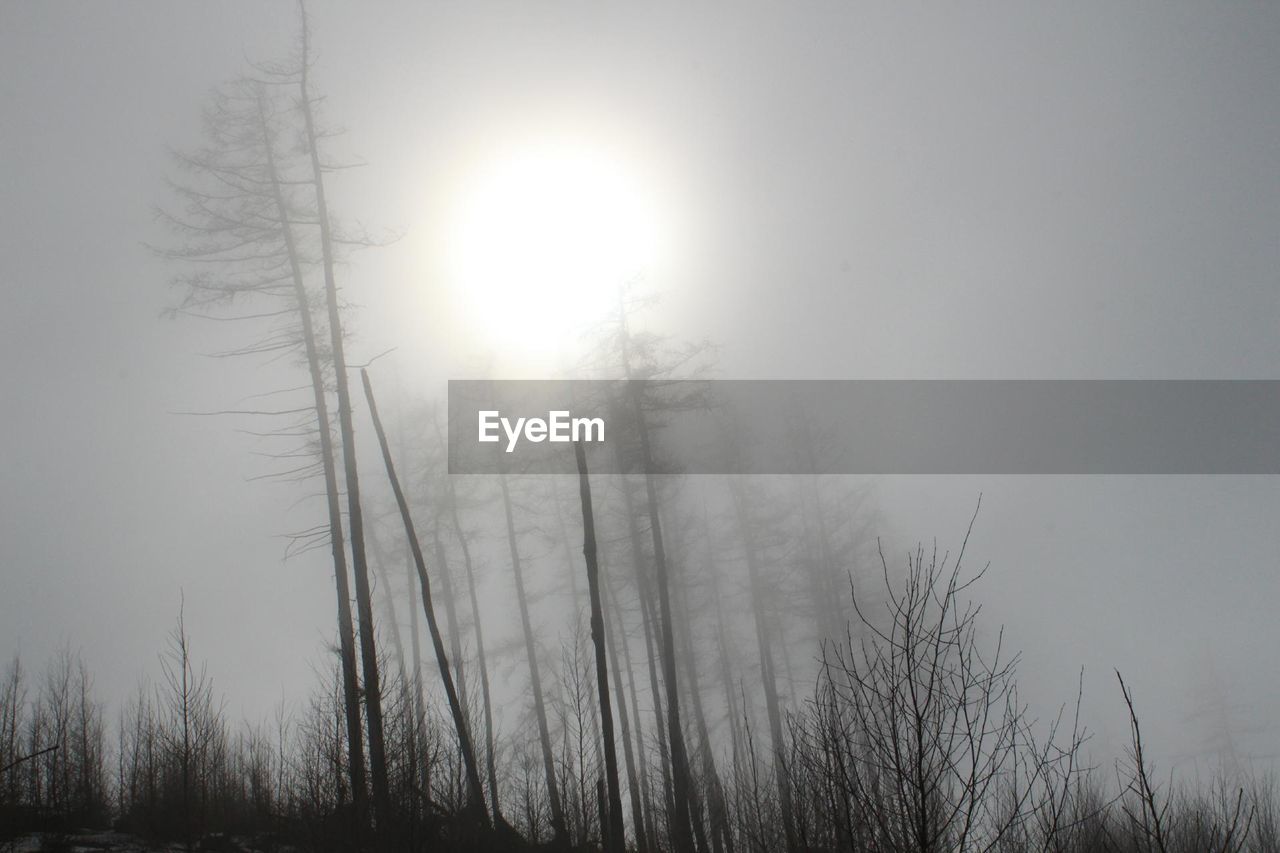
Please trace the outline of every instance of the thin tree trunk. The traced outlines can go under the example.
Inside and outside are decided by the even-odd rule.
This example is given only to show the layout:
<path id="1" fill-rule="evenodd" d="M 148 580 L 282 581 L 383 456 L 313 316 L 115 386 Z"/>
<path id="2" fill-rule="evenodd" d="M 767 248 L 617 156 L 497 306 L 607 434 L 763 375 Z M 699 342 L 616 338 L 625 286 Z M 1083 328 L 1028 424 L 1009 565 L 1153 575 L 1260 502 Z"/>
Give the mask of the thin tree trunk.
<path id="1" fill-rule="evenodd" d="M 648 846 L 641 786 L 630 733 L 628 705 L 620 670 L 617 651 L 618 639 L 613 629 L 610 613 L 617 610 L 606 577 L 602 577 L 602 584 L 609 595 L 609 607 L 602 607 L 602 615 L 608 640 L 609 662 L 613 677 L 615 694 L 618 705 L 620 727 L 624 751 L 624 760 L 628 781 L 628 790 L 632 812 L 637 852 L 647 853 Z M 620 619 L 622 614 L 616 614 L 616 618 Z"/>
<path id="2" fill-rule="evenodd" d="M 501 814 L 496 771 L 496 752 L 489 677 L 473 565 L 467 540 L 461 526 L 452 484 L 449 485 L 449 499 L 453 525 L 463 553 L 477 646 L 478 665 L 480 673 L 485 729 L 488 785 L 490 790 L 491 810 L 495 824 L 501 826 L 506 824 Z"/>
<path id="3" fill-rule="evenodd" d="M 751 599 L 761 665 L 761 673 L 773 750 L 775 775 L 788 851 L 797 849 L 790 784 L 786 763 L 785 749 L 769 628 L 764 603 L 764 594 L 758 556 L 745 503 L 746 498 L 740 485 L 733 481 L 733 497 L 749 574 Z"/>
<path id="4" fill-rule="evenodd" d="M 645 652 L 654 712 L 664 800 L 669 836 L 673 830 L 674 800 L 669 749 L 666 733 L 666 721 L 658 670 L 661 657 L 653 630 L 652 598 L 645 566 L 645 557 L 640 540 L 640 534 L 626 476 L 623 483 L 631 546 L 637 581 L 642 630 L 645 642 Z"/>
<path id="5" fill-rule="evenodd" d="M 460 629 L 451 572 L 448 565 L 447 556 L 439 535 L 438 520 L 433 526 L 432 538 L 434 551 L 438 566 L 449 629 L 450 647 L 461 709 L 470 729 L 472 721 Z"/>
<path id="6" fill-rule="evenodd" d="M 694 841 L 690 819 L 691 787 L 687 756 L 681 725 L 677 671 L 668 578 L 667 560 L 658 508 L 652 452 L 640 394 L 640 386 L 633 380 L 628 383 L 630 413 L 634 421 L 640 445 L 640 458 L 646 490 L 646 510 L 650 526 L 661 626 L 661 655 L 667 693 L 668 739 L 671 753 L 674 818 L 673 840 L 676 853 L 694 853 Z M 631 380 L 628 334 L 623 313 L 620 319 L 622 359 L 626 378 Z"/>
<path id="7" fill-rule="evenodd" d="M 430 583 L 421 549 L 408 505 L 395 470 L 388 443 L 379 417 L 373 392 L 367 370 L 362 370 L 361 374 L 367 401 L 390 483 L 400 511 L 420 582 L 423 607 L 451 713 L 455 726 L 467 778 L 469 807 L 485 825 L 489 822 L 485 814 L 483 793 L 476 760 L 468 728 L 454 683 L 443 641 L 436 619 L 431 594 Z"/>
<path id="8" fill-rule="evenodd" d="M 262 93 L 258 91 L 258 104 L 272 189 L 290 262 L 292 282 L 301 324 L 313 395 L 325 488 L 330 542 L 336 588 L 339 643 L 348 750 L 348 772 L 355 813 L 353 824 L 353 842 L 358 845 L 360 828 L 367 814 L 364 747 L 355 659 L 354 630 L 340 501 L 326 391 L 309 299 L 303 276 L 300 259 L 290 220 L 290 214 L 281 186 Z"/>
<path id="9" fill-rule="evenodd" d="M 656 843 L 657 836 L 649 778 L 648 758 L 646 753 L 643 720 L 638 701 L 635 673 L 625 626 L 620 625 L 617 635 L 619 645 L 621 646 L 636 734 L 636 755 L 641 797 L 644 808 L 644 829 L 647 839 L 645 844 L 640 843 L 637 830 L 637 844 L 641 853 L 645 853 L 651 843 Z M 611 588 L 606 584 L 612 611 L 618 614 L 620 624 L 622 612 L 616 596 Z"/>
<path id="10" fill-rule="evenodd" d="M 816 621 L 821 632 L 820 641 L 831 641 L 844 634 L 845 628 L 842 610 L 838 602 L 842 600 L 834 583 L 836 565 L 817 478 L 818 473 L 812 424 L 807 412 L 800 412 L 800 443 L 803 448 L 806 475 L 801 482 L 801 492 L 807 489 L 811 495 L 814 519 L 816 523 L 819 552 L 819 562 L 815 568 L 815 585 L 819 598 L 814 603 L 818 617 Z M 806 527 L 809 521 L 807 509 L 804 513 Z M 802 493 L 801 505 L 802 509 L 806 506 Z"/>
<path id="11" fill-rule="evenodd" d="M 333 245 L 309 86 L 309 33 L 304 6 L 302 12 L 302 50 L 299 99 L 304 120 L 305 138 L 310 158 L 317 209 L 331 344 L 334 367 L 348 506 L 348 518 L 356 592 L 368 733 L 375 822 L 379 827 L 378 837 L 385 839 L 384 829 L 393 819 L 391 812 L 374 622 L 365 545 L 352 414 L 340 311 L 338 302 Z"/>
<path id="12" fill-rule="evenodd" d="M 559 499 L 559 491 L 554 482 L 549 485 L 549 500 L 555 513 L 557 523 L 560 534 L 560 541 L 564 548 L 565 563 L 570 584 L 570 591 L 575 623 L 584 610 L 581 594 L 574 565 L 575 561 L 573 555 L 563 511 Z"/>
<path id="13" fill-rule="evenodd" d="M 811 476 L 806 476 L 797 489 L 801 520 L 806 553 L 806 573 L 813 627 L 815 646 L 820 647 L 840 635 L 837 596 L 831 582 L 834 565 L 821 500 L 821 496 Z"/>
<path id="14" fill-rule="evenodd" d="M 411 679 L 415 705 L 415 716 L 421 724 L 425 705 L 421 675 L 421 645 L 420 634 L 417 617 L 418 594 L 414 586 L 414 572 L 415 568 L 410 553 L 410 560 L 406 561 L 406 569 L 407 587 L 409 599 L 409 625 L 412 674 Z"/>
<path id="15" fill-rule="evenodd" d="M 380 548 L 375 547 L 375 558 L 372 562 L 374 571 L 382 590 L 381 599 L 392 642 L 392 647 L 398 672 L 407 689 L 409 678 L 404 647 L 390 583 L 390 577 L 387 571 L 385 556 Z"/>
<path id="16" fill-rule="evenodd" d="M 397 670 L 407 689 L 409 676 L 405 652 L 387 566 L 386 552 L 376 533 L 371 538 L 373 546 L 373 557 L 371 564 L 381 590 L 380 598 L 386 620 L 385 624 L 389 631 Z"/>
<path id="17" fill-rule="evenodd" d="M 688 587 L 684 577 L 679 576 L 677 603 L 679 620 L 684 629 L 681 633 L 681 644 L 686 678 L 694 712 L 694 718 L 701 744 L 702 768 L 707 799 L 708 816 L 711 826 L 711 843 L 714 853 L 722 853 L 722 825 L 725 821 L 722 792 L 699 686 L 695 646 L 692 640 L 692 624 L 687 605 Z M 705 841 L 700 820 L 695 820 L 694 827 L 700 847 Z"/>
<path id="18" fill-rule="evenodd" d="M 741 733 L 740 723 L 728 655 L 728 648 L 723 628 L 723 617 L 717 604 L 717 635 L 719 650 L 720 675 L 726 696 L 727 713 L 731 736 L 731 755 L 733 766 L 733 780 L 739 780 L 741 773 L 741 761 L 745 750 Z M 728 821 L 728 808 L 726 803 L 725 808 L 725 818 L 726 824 L 724 832 L 725 842 L 728 853 L 733 853 L 733 828 Z"/>
<path id="19" fill-rule="evenodd" d="M 477 662 L 480 676 L 485 730 L 486 765 L 492 815 L 495 826 L 501 829 L 510 827 L 501 814 L 496 769 L 496 752 L 490 684 L 474 566 L 468 539 L 461 522 L 453 476 L 445 473 L 446 498 L 453 530 L 462 554 L 476 639 Z M 432 418 L 437 439 L 443 442 L 438 419 Z"/>
<path id="20" fill-rule="evenodd" d="M 506 525 L 508 543 L 531 680 L 531 688 L 550 805 L 553 834 L 557 843 L 564 844 L 568 842 L 567 828 L 555 776 L 554 761 L 536 650 L 515 529 L 514 516 L 506 473 L 500 473 L 499 480 Z"/>
<path id="21" fill-rule="evenodd" d="M 409 597 L 409 622 L 413 673 L 415 745 L 419 744 L 419 739 L 426 733 L 426 702 L 423 682 L 421 644 L 418 617 L 419 607 L 415 566 L 413 562 L 411 548 L 406 546 L 405 559 L 406 578 Z M 425 750 L 419 750 L 416 746 L 412 759 L 419 771 L 418 784 L 420 799 L 429 804 L 431 796 L 431 777 L 430 766 Z M 403 408 L 397 407 L 402 458 L 408 456 L 404 438 Z"/>
<path id="22" fill-rule="evenodd" d="M 415 569 L 410 548 L 409 553 L 406 562 L 407 585 L 409 596 L 409 618 L 413 675 L 415 742 L 426 732 L 426 705 L 422 675 L 421 645 L 418 618 L 418 593 L 415 583 Z M 429 764 L 423 751 L 415 748 L 412 759 L 418 769 L 418 786 L 421 799 L 425 802 L 429 802 L 431 797 L 431 777 Z"/>
<path id="23" fill-rule="evenodd" d="M 735 779 L 740 778 L 742 760 L 746 753 L 745 738 L 741 728 L 742 720 L 738 707 L 729 654 L 729 644 L 725 631 L 725 621 L 721 601 L 721 594 L 718 575 L 712 566 L 711 572 L 717 624 L 717 638 L 720 676 L 723 690 L 725 694 L 728 719 L 731 735 L 731 745 Z M 708 538 L 711 533 L 708 526 Z M 708 544 L 710 548 L 710 538 Z"/>
<path id="24" fill-rule="evenodd" d="M 381 597 L 390 633 L 402 694 L 408 702 L 410 717 L 412 721 L 404 746 L 410 758 L 411 765 L 415 767 L 419 752 L 418 736 L 423 729 L 419 725 L 418 706 L 413 692 L 415 688 L 409 674 L 403 639 L 399 624 L 388 566 L 391 561 L 386 559 L 386 552 L 375 534 L 372 538 L 375 557 L 373 565 L 382 593 Z M 408 585 L 412 604 L 414 600 L 412 576 Z M 416 817 L 416 800 L 412 800 L 411 817 Z M 409 785 L 411 790 L 417 785 L 411 775 Z M 424 795 L 429 801 L 429 789 L 424 787 Z M 414 612 L 411 608 L 409 614 L 412 624 Z M 411 821 L 409 828 L 411 832 L 415 827 Z M 417 686 L 421 687 L 419 679 Z"/>
<path id="25" fill-rule="evenodd" d="M 600 592 L 599 569 L 593 507 L 585 451 L 581 442 L 575 442 L 575 453 L 579 475 L 584 533 L 583 551 L 586 564 L 591 612 L 591 633 L 595 649 L 598 693 L 609 809 L 605 849 L 607 853 L 623 853 L 625 844 L 622 807 L 608 678 L 606 640 Z"/>
<path id="26" fill-rule="evenodd" d="M 551 492 L 551 502 L 555 512 L 560 535 L 560 542 L 563 546 L 567 573 L 570 583 L 574 616 L 573 623 L 575 635 L 579 627 L 581 617 L 586 609 L 589 622 L 590 616 L 590 606 L 583 608 L 574 562 L 573 554 L 566 523 L 559 498 L 559 493 L 553 482 L 550 486 Z M 594 707 L 588 719 L 593 742 L 600 744 L 602 737 L 599 718 Z"/>
<path id="27" fill-rule="evenodd" d="M 654 563 L 658 592 L 660 623 L 662 665 L 667 694 L 667 734 L 671 755 L 675 829 L 673 834 L 677 853 L 691 853 L 694 848 L 690 811 L 691 788 L 688 762 L 679 708 L 679 695 L 671 604 L 668 586 L 667 567 L 660 522 L 658 518 L 656 490 L 652 475 L 645 473 L 647 504 L 654 550 Z M 651 466 L 647 438 L 642 425 L 642 456 L 647 472 Z"/>
<path id="28" fill-rule="evenodd" d="M 794 675 L 795 671 L 790 652 L 790 646 L 785 637 L 783 620 L 775 614 L 772 631 L 773 636 L 777 638 L 777 644 L 782 665 L 783 678 L 790 707 L 795 707 L 799 704 L 796 692 Z"/>
<path id="29" fill-rule="evenodd" d="M 719 575 L 714 559 L 716 552 L 715 544 L 710 523 L 704 506 L 703 527 L 707 558 L 706 573 L 710 579 L 715 610 L 719 674 L 725 695 L 731 743 L 731 755 L 733 766 L 733 778 L 737 779 L 740 773 L 741 758 L 745 751 L 743 742 L 728 650 L 729 646 L 726 636 Z M 724 821 L 723 834 L 726 851 L 734 853 L 733 828 L 729 820 L 727 803 L 723 802 L 723 786 L 720 793 L 724 810 Z"/>
<path id="30" fill-rule="evenodd" d="M 665 721 L 657 670 L 660 657 L 657 651 L 652 628 L 652 595 L 645 566 L 647 561 L 641 540 L 641 533 L 637 519 L 637 512 L 631 490 L 630 478 L 624 474 L 619 480 L 624 500 L 624 513 L 627 519 L 628 537 L 636 582 L 647 667 L 653 700 L 663 794 L 668 818 L 668 835 L 670 835 L 674 811 L 673 790 L 671 783 L 670 754 L 667 745 Z M 621 472 L 625 469 L 621 446 L 615 442 L 615 459 Z M 635 697 L 633 683 L 633 696 L 638 728 L 640 724 L 640 711 Z M 643 741 L 641 738 L 640 751 L 642 762 L 644 758 Z M 657 837 L 655 828 L 651 835 L 655 842 Z M 650 800 L 649 812 L 652 819 L 652 804 Z M 631 675 L 630 661 L 627 669 Z M 647 771 L 644 778 L 647 784 Z"/>

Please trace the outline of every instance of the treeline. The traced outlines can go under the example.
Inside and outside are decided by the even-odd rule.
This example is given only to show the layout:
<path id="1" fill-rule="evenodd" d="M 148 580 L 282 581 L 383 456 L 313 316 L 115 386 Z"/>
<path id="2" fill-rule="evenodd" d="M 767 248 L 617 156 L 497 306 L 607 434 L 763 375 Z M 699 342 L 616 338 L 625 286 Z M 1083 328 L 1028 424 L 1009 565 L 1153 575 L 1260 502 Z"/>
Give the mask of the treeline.
<path id="1" fill-rule="evenodd" d="M 1088 851 L 1189 853 L 1280 850 L 1280 800 L 1270 782 L 1222 777 L 1205 789 L 1191 788 L 1159 773 L 1146 756 L 1130 689 L 1119 680 L 1117 693 L 1130 709 L 1131 743 L 1112 776 L 1083 765 L 1079 701 L 1049 721 L 1035 722 L 1017 696 L 1017 658 L 980 628 L 961 560 L 917 549 L 900 572 L 882 562 L 883 596 L 854 603 L 858 630 L 823 646 L 818 678 L 803 704 L 788 710 L 782 744 L 775 750 L 745 710 L 733 743 L 715 750 L 690 729 L 689 741 L 718 754 L 690 769 L 691 830 L 697 850 L 754 851 Z M 154 685 L 143 684 L 110 724 L 79 656 L 60 651 L 34 680 L 16 658 L 6 669 L 0 700 L 0 841 L 39 829 L 54 839 L 75 828 L 110 825 L 141 837 L 178 841 L 190 850 L 223 835 L 238 836 L 245 849 L 353 850 L 365 843 L 350 837 L 354 798 L 348 786 L 345 708 L 338 672 L 320 686 L 306 708 L 257 726 L 229 722 L 210 678 L 195 660 L 180 613 Z M 558 843 L 537 746 L 513 737 L 495 767 L 506 815 L 500 832 L 478 825 L 469 810 L 466 771 L 443 715 L 420 704 L 413 680 L 389 659 L 386 709 L 394 828 L 375 841 L 388 850 L 521 849 L 534 845 L 585 850 L 603 848 L 610 816 L 603 792 L 600 735 L 584 648 L 565 647 L 553 746 L 567 841 Z M 670 782 L 658 777 L 653 814 L 626 829 L 627 850 L 674 850 Z M 630 766 L 623 781 L 634 792 L 642 781 Z"/>

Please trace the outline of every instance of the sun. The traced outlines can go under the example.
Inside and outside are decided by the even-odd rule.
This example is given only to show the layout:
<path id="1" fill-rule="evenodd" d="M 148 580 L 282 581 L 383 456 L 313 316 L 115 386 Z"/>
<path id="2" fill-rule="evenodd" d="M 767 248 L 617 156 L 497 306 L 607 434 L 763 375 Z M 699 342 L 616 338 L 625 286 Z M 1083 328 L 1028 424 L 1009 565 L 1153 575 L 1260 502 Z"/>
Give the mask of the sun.
<path id="1" fill-rule="evenodd" d="M 522 147 L 481 164 L 461 186 L 447 250 L 449 283 L 467 324 L 491 348 L 506 356 L 544 358 L 567 349 L 578 332 L 614 309 L 622 283 L 650 267 L 658 250 L 656 217 L 642 185 L 604 150 L 583 145 L 558 143 Z"/>

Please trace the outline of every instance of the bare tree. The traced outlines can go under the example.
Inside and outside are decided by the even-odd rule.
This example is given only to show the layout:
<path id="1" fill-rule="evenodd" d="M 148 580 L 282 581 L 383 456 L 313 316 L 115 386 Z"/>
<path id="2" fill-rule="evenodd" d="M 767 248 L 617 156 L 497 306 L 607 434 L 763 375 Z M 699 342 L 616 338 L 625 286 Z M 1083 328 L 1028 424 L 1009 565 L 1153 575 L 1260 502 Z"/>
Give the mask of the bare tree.
<path id="1" fill-rule="evenodd" d="M 895 583 L 882 554 L 881 565 L 887 598 L 880 613 L 865 609 L 855 595 L 854 606 L 865 634 L 859 641 L 850 636 L 826 656 L 817 710 L 831 747 L 819 754 L 838 761 L 830 771 L 838 781 L 837 799 L 847 814 L 845 833 L 878 850 L 921 852 L 1000 850 L 1023 839 L 1045 803 L 1060 798 L 1062 787 L 1075 781 L 1062 769 L 1073 761 L 1083 738 L 1077 728 L 1060 738 L 1061 713 L 1039 740 L 1025 706 L 1018 698 L 1015 676 L 1018 656 L 1006 653 L 1001 631 L 989 648 L 978 631 L 978 606 L 962 596 L 984 573 L 962 574 L 967 535 L 955 558 L 919 547 L 909 554 L 904 578 Z"/>
<path id="2" fill-rule="evenodd" d="M 587 572 L 591 613 L 591 635 L 595 648 L 597 683 L 597 693 L 599 700 L 609 806 L 605 848 L 608 853 L 624 853 L 623 816 L 608 678 L 606 638 L 600 590 L 600 577 L 593 506 L 585 450 L 580 442 L 575 442 L 575 454 L 579 476 L 584 536 L 583 550 Z"/>
<path id="3" fill-rule="evenodd" d="M 319 232 L 322 267 L 342 444 L 353 571 L 355 582 L 367 718 L 375 820 L 384 823 L 393 823 L 390 804 L 374 620 L 364 534 L 364 528 L 342 320 L 335 273 L 335 240 L 325 192 L 325 177 L 329 169 L 325 166 L 320 153 L 320 136 L 314 116 L 315 101 L 310 84 L 310 39 L 305 6 L 300 0 L 301 28 L 301 57 L 297 77 L 299 104 L 303 120 L 303 137 L 310 164 L 309 182 L 313 191 Z"/>
<path id="4" fill-rule="evenodd" d="M 487 649 L 484 638 L 477 587 L 476 567 L 471 548 L 471 535 L 463 525 L 458 488 L 459 478 L 442 471 L 438 477 L 438 491 L 433 502 L 438 519 L 444 515 L 444 522 L 451 532 L 461 554 L 476 647 L 476 663 L 480 682 L 485 741 L 486 779 L 490 796 L 490 808 L 495 827 L 501 830 L 511 830 L 502 815 L 500 804 L 496 755 L 495 732 Z M 445 443 L 437 413 L 433 408 L 431 416 L 436 451 L 442 451 Z M 437 535 L 437 542 L 443 550 L 444 540 Z"/>
<path id="5" fill-rule="evenodd" d="M 467 780 L 469 809 L 482 825 L 487 825 L 483 792 L 467 719 L 463 711 L 435 614 L 429 577 L 409 507 L 395 470 L 386 436 L 378 412 L 367 369 L 361 373 L 366 397 L 386 469 L 401 515 L 420 583 L 423 607 L 439 668 L 457 735 Z"/>
<path id="6" fill-rule="evenodd" d="M 613 630 L 614 619 L 621 623 L 623 612 L 606 573 L 602 583 L 608 595 L 609 605 L 603 613 L 610 640 L 610 661 L 614 676 L 621 728 L 624 741 L 624 759 L 627 765 L 628 785 L 632 808 L 637 851 L 645 853 L 650 849 L 649 839 L 655 837 L 642 718 L 640 714 L 633 664 L 625 626 L 619 625 L 617 632 Z M 633 720 L 635 729 L 635 745 L 633 750 L 628 731 Z M 627 693 L 623 691 L 622 675 L 624 671 L 627 679 Z M 618 647 L 622 648 L 623 662 L 619 667 Z M 632 713 L 627 712 L 629 697 Z"/>
<path id="7" fill-rule="evenodd" d="M 169 648 L 160 660 L 164 684 L 159 701 L 163 716 L 160 722 L 160 738 L 170 773 L 176 776 L 180 835 L 190 850 L 195 838 L 207 829 L 208 808 L 223 767 L 226 734 L 220 707 L 215 703 L 212 684 L 203 667 L 197 669 L 191 655 L 189 639 L 185 627 L 184 608 L 180 607 L 177 622 L 170 635 Z"/>
<path id="8" fill-rule="evenodd" d="M 24 754 L 21 738 L 25 723 L 27 693 L 25 673 L 19 657 L 14 655 L 4 675 L 3 684 L 0 688 L 0 769 L 0 804 L 7 807 L 16 806 L 21 800 L 21 786 L 19 765 L 32 757 Z"/>
<path id="9" fill-rule="evenodd" d="M 665 724 L 658 724 L 659 741 L 665 736 L 670 762 L 669 828 L 675 853 L 686 853 L 705 848 L 701 822 L 696 820 L 696 797 L 683 730 L 668 549 L 663 531 L 657 476 L 660 469 L 653 432 L 663 412 L 707 405 L 697 394 L 685 400 L 663 379 L 697 361 L 706 348 L 699 345 L 668 351 L 665 339 L 651 335 L 638 335 L 630 328 L 629 311 L 631 307 L 624 289 L 620 291 L 616 320 L 601 347 L 601 357 L 608 365 L 607 369 L 625 380 L 619 398 L 612 401 L 616 411 L 615 428 L 621 427 L 632 444 L 630 458 L 624 458 L 619 444 L 619 471 L 639 470 L 644 488 L 643 499 L 627 505 L 628 517 L 637 520 L 637 510 L 648 530 L 652 573 L 652 598 L 644 590 L 644 561 L 637 545 L 632 548 L 637 580 L 641 583 L 640 600 L 643 614 L 647 607 L 656 631 L 656 659 L 660 662 L 665 696 Z M 638 525 L 631 528 L 633 544 L 637 542 Z M 624 495 L 630 496 L 623 478 Z"/>
<path id="10" fill-rule="evenodd" d="M 496 752 L 490 683 L 473 562 L 468 541 L 468 535 L 462 526 L 458 508 L 456 492 L 451 477 L 446 477 L 446 493 L 448 501 L 448 509 L 455 536 L 462 551 L 476 640 L 477 660 L 481 685 L 485 731 L 487 780 L 489 785 L 491 811 L 496 826 L 505 826 L 505 821 L 502 817 L 499 798 L 496 765 Z"/>
<path id="11" fill-rule="evenodd" d="M 787 748 L 785 741 L 781 706 L 777 689 L 773 634 L 767 617 L 765 584 L 760 557 L 760 546 L 757 540 L 757 526 L 759 519 L 753 516 L 746 489 L 737 476 L 729 478 L 738 530 L 749 575 L 749 591 L 760 663 L 761 681 L 764 694 L 771 741 L 774 770 L 787 849 L 793 851 L 798 847 L 794 819 L 795 813 L 786 761 Z"/>
<path id="12" fill-rule="evenodd" d="M 517 535 L 513 504 L 508 475 L 504 470 L 498 476 L 508 546 L 530 677 L 532 698 L 551 814 L 551 826 L 557 843 L 567 843 L 568 835 L 563 807 L 556 778 L 554 757 L 534 633 L 529 610 L 529 600 Z"/>
<path id="13" fill-rule="evenodd" d="M 193 153 L 174 155 L 186 178 L 173 186 L 183 208 L 178 212 L 161 212 L 162 219 L 178 234 L 183 243 L 161 253 L 194 269 L 174 277 L 186 294 L 176 311 L 190 315 L 221 318 L 249 298 L 267 302 L 268 307 L 243 309 L 229 317 L 270 324 L 259 341 L 230 352 L 241 356 L 299 351 L 310 376 L 311 408 L 255 410 L 251 413 L 285 420 L 273 434 L 319 440 L 316 448 L 305 445 L 282 455 L 287 459 L 315 459 L 280 473 L 290 477 L 308 474 L 316 463 L 323 475 L 327 514 L 326 534 L 333 561 L 337 603 L 339 649 L 347 726 L 349 787 L 356 806 L 357 826 L 366 809 L 364 750 L 347 559 L 327 393 L 328 364 L 320 339 L 324 327 L 317 317 L 307 274 L 316 265 L 304 234 L 316 223 L 315 205 L 301 196 L 300 164 L 280 152 L 290 147 L 279 138 L 296 129 L 297 115 L 290 104 L 281 104 L 276 87 L 250 79 L 236 80 L 216 92 L 205 112 L 206 146 Z M 313 429 L 296 418 L 312 414 Z"/>
<path id="14" fill-rule="evenodd" d="M 1219 806 L 1184 801 L 1177 809 L 1172 791 L 1161 791 L 1152 779 L 1152 769 L 1145 753 L 1140 726 L 1131 691 L 1118 671 L 1116 675 L 1128 712 L 1130 735 L 1127 773 L 1117 768 L 1121 775 L 1122 795 L 1121 810 L 1125 818 L 1132 848 L 1143 853 L 1169 853 L 1194 850 L 1209 853 L 1235 853 L 1248 849 L 1249 834 L 1255 815 L 1256 803 L 1247 801 L 1243 786 L 1232 790 L 1224 784 Z"/>

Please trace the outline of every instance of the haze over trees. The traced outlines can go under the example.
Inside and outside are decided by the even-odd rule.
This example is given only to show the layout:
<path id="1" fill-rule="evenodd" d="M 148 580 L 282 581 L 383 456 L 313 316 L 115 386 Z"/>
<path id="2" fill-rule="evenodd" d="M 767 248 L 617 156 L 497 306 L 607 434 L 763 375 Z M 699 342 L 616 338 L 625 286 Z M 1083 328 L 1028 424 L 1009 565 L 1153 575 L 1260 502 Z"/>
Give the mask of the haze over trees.
<path id="1" fill-rule="evenodd" d="M 402 391 L 380 412 L 391 371 L 349 360 L 352 308 L 341 295 L 350 253 L 374 242 L 344 228 L 327 191 L 344 164 L 332 160 L 304 9 L 294 56 L 251 66 L 208 96 L 201 147 L 174 154 L 172 191 L 158 213 L 173 239 L 156 250 L 173 263 L 177 313 L 232 325 L 226 357 L 291 362 L 299 384 L 283 390 L 244 389 L 262 405 L 201 414 L 251 424 L 271 450 L 264 476 L 319 490 L 310 527 L 289 533 L 291 552 L 328 552 L 334 612 L 309 703 L 260 724 L 233 720 L 222 697 L 237 673 L 207 671 L 180 604 L 157 661 L 138 661 L 138 689 L 121 708 L 104 707 L 87 666 L 69 649 L 34 674 L 15 656 L 0 680 L 0 844 L 38 831 L 44 846 L 71 845 L 84 828 L 117 830 L 99 845 L 129 843 L 123 834 L 185 849 L 349 851 L 518 850 L 703 853 L 1047 851 L 1061 852 L 1280 851 L 1280 800 L 1268 782 L 1239 774 L 1197 786 L 1154 767 L 1142 743 L 1141 700 L 1118 675 L 1114 699 L 1129 713 L 1129 753 L 1112 767 L 1091 766 L 1079 684 L 1064 684 L 1060 707 L 1032 709 L 1019 697 L 1017 640 L 981 617 L 983 568 L 974 569 L 967 530 L 911 547 L 882 538 L 871 484 L 822 475 L 820 430 L 798 415 L 790 441 L 801 476 L 682 476 L 663 454 L 664 414 L 716 404 L 661 381 L 703 375 L 713 367 L 711 348 L 646 331 L 647 300 L 628 287 L 594 330 L 577 376 L 639 380 L 610 402 L 619 474 L 593 474 L 580 443 L 573 447 L 577 476 L 449 475 L 436 401 Z M 722 443 L 731 461 L 751 455 L 753 436 L 726 419 Z"/>

